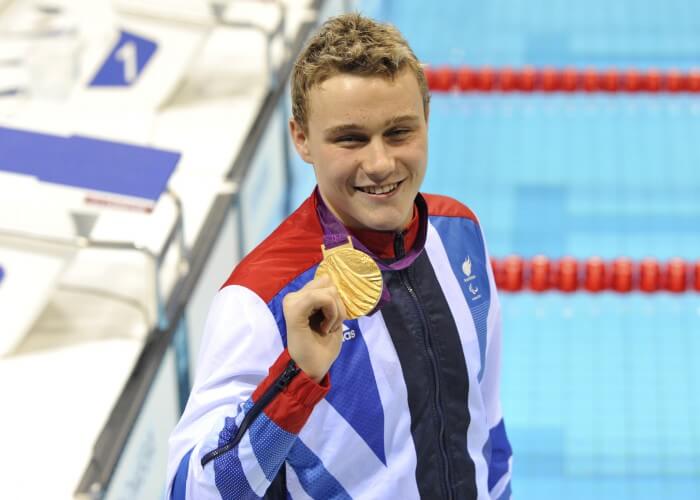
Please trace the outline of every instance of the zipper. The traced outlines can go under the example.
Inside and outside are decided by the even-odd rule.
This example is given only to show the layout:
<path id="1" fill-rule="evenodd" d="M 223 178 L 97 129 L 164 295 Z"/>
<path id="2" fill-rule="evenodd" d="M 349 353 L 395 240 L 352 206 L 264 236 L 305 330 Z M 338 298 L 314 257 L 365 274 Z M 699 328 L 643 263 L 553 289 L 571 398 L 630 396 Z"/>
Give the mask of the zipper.
<path id="1" fill-rule="evenodd" d="M 250 425 L 260 413 L 299 373 L 302 370 L 295 364 L 294 360 L 290 360 L 282 373 L 253 406 L 244 417 L 234 437 L 226 444 L 215 449 L 208 453 L 202 458 L 201 462 L 202 468 L 211 461 L 234 448 L 241 440 Z"/>
<path id="2" fill-rule="evenodd" d="M 429 325 L 408 272 L 408 268 L 398 272 L 401 283 L 408 292 L 412 299 L 415 307 L 419 315 L 425 335 L 424 334 L 426 351 L 431 365 L 435 387 L 435 394 L 434 405 L 439 421 L 439 445 L 445 477 L 447 492 L 447 499 L 453 499 L 452 484 L 449 463 L 449 457 L 446 449 L 445 436 L 444 413 L 440 398 L 440 391 L 439 374 L 434 351 L 431 340 Z M 402 233 L 397 233 L 394 242 L 395 257 L 400 258 L 405 255 L 404 238 Z"/>

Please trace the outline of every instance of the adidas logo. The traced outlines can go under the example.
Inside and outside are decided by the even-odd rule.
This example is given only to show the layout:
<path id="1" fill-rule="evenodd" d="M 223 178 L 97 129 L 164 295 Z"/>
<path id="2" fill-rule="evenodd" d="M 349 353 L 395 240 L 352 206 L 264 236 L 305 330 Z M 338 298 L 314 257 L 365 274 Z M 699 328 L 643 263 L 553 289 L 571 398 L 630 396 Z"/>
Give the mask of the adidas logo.
<path id="1" fill-rule="evenodd" d="M 343 342 L 347 341 L 352 340 L 356 337 L 356 333 L 354 329 L 352 329 L 345 327 L 343 331 Z"/>

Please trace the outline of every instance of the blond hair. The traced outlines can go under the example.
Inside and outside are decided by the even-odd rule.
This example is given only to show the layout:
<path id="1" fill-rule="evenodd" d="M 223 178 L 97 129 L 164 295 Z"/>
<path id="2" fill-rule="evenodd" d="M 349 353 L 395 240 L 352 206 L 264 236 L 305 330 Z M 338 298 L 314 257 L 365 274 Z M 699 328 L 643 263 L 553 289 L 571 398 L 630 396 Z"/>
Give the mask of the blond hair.
<path id="1" fill-rule="evenodd" d="M 308 96 L 310 89 L 331 77 L 341 73 L 347 73 L 363 76 L 380 76 L 392 80 L 407 67 L 416 77 L 422 97 L 426 116 L 430 97 L 426 77 L 420 64 L 414 53 L 399 31 L 391 25 L 380 23 L 356 13 L 329 18 L 309 41 L 296 60 L 292 75 L 291 89 L 292 99 L 292 113 L 295 120 L 306 132 L 308 123 Z"/>

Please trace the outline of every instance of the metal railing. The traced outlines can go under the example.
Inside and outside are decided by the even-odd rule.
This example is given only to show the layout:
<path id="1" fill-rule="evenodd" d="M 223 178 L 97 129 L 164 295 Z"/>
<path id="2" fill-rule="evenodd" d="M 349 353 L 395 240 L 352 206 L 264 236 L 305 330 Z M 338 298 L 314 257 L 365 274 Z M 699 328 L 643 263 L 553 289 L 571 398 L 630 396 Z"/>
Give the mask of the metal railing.
<path id="1" fill-rule="evenodd" d="M 73 237 L 61 237 L 38 234 L 27 231 L 0 228 L 0 238 L 12 241 L 19 241 L 26 245 L 39 245 L 47 247 L 56 247 L 70 251 L 78 251 L 84 249 L 97 249 L 131 251 L 143 254 L 151 263 L 151 295 L 153 302 L 154 317 L 147 316 L 147 328 L 151 328 L 155 325 L 164 329 L 169 326 L 168 317 L 165 311 L 166 306 L 165 293 L 162 287 L 161 273 L 163 265 L 170 251 L 174 249 L 179 252 L 176 267 L 177 274 L 173 288 L 177 288 L 188 271 L 189 266 L 188 257 L 184 236 L 184 226 L 182 204 L 178 196 L 172 190 L 167 190 L 166 194 L 171 198 L 176 208 L 176 219 L 159 249 L 154 250 L 145 245 L 129 240 L 115 240 L 95 239 L 88 236 L 80 235 Z M 105 297 L 122 302 L 132 303 L 134 301 L 115 292 L 94 289 L 88 286 L 70 286 L 71 290 L 89 293 L 98 293 Z M 146 311 L 150 310 L 147 304 L 141 304 Z"/>

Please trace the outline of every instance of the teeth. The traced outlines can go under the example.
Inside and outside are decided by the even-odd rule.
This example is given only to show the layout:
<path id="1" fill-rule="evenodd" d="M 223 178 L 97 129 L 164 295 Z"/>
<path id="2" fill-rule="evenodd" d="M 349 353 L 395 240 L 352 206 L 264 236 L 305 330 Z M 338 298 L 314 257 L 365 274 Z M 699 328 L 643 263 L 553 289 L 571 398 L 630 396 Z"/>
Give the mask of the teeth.
<path id="1" fill-rule="evenodd" d="M 388 184 L 390 185 L 380 186 L 371 186 L 358 188 L 362 191 L 371 194 L 385 194 L 389 193 L 393 191 L 398 187 L 398 183 Z"/>

